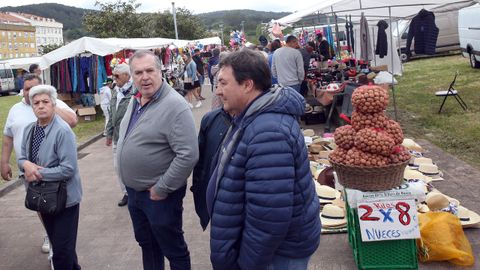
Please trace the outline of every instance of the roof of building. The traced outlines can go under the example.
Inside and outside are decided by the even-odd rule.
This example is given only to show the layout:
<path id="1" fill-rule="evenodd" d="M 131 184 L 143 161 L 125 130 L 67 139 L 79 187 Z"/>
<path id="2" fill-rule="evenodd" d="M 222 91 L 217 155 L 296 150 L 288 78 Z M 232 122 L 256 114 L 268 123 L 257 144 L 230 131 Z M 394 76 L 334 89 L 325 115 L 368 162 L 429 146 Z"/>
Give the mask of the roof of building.
<path id="1" fill-rule="evenodd" d="M 26 13 L 13 12 L 9 12 L 9 14 L 15 14 L 15 15 L 23 17 L 31 20 L 40 21 L 56 22 L 55 19 L 51 18 L 48 18 L 32 14 Z"/>
<path id="2" fill-rule="evenodd" d="M 7 13 L 0 12 L 0 22 L 5 23 L 22 24 L 28 24 L 28 21 L 24 20 L 14 16 Z"/>

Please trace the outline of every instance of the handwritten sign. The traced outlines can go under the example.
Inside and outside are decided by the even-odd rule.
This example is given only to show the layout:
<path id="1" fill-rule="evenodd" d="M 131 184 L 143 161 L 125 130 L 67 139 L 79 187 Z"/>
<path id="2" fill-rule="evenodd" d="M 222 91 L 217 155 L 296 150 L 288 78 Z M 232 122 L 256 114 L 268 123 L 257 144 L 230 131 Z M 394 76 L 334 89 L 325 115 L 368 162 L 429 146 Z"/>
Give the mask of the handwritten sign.
<path id="1" fill-rule="evenodd" d="M 372 202 L 359 202 L 357 206 L 360 225 L 361 234 L 363 242 L 374 241 L 394 240 L 405 239 L 411 239 L 420 238 L 420 233 L 418 223 L 417 212 L 415 202 L 412 198 L 412 200 L 388 200 Z"/>

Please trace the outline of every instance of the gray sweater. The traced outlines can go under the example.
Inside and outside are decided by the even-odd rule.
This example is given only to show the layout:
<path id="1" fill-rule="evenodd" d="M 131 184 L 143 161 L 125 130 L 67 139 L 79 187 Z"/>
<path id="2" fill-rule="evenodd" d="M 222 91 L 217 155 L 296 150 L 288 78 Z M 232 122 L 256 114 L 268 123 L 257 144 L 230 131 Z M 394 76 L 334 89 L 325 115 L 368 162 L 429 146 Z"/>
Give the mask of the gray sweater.
<path id="1" fill-rule="evenodd" d="M 77 149 L 75 137 L 73 132 L 66 122 L 61 119 L 58 115 L 55 115 L 53 120 L 45 129 L 45 137 L 39 148 L 37 159 L 34 163 L 45 168 L 38 170 L 42 176 L 42 181 L 54 181 L 67 180 L 67 197 L 66 208 L 80 203 L 82 195 L 82 189 L 77 162 Z M 35 126 L 37 122 L 33 122 L 25 128 L 22 143 L 21 155 L 18 161 L 19 169 L 24 173 L 24 164 L 30 157 L 30 143 L 32 134 L 32 130 Z"/>
<path id="2" fill-rule="evenodd" d="M 272 66 L 272 75 L 277 78 L 279 83 L 285 86 L 289 86 L 301 84 L 304 79 L 305 74 L 304 67 L 303 58 L 299 50 L 288 47 L 283 47 L 276 50 L 273 55 Z"/>
<path id="3" fill-rule="evenodd" d="M 191 110 L 183 97 L 179 95 L 176 91 L 163 81 L 158 98 L 152 100 L 127 136 L 126 134 L 134 106 L 137 101 L 134 97 L 130 103 L 120 126 L 119 140 L 117 146 L 118 173 L 125 185 L 138 191 L 145 191 L 153 186 L 158 195 L 164 196 L 186 185 L 189 176 L 198 159 L 198 144 L 193 116 Z"/>

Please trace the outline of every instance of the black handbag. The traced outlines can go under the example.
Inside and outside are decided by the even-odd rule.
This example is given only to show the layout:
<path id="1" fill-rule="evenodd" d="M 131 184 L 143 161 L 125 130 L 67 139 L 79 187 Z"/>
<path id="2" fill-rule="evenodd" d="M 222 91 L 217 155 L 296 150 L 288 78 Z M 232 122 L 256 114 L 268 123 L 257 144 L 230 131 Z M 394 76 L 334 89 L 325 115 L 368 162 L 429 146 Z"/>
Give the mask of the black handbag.
<path id="1" fill-rule="evenodd" d="M 25 200 L 25 207 L 28 209 L 39 212 L 43 214 L 56 215 L 60 213 L 64 210 L 66 206 L 67 194 L 67 183 L 65 179 L 61 181 L 43 181 L 29 182 L 28 185 Z M 33 130 L 36 128 L 32 128 L 30 144 L 30 152 L 29 159 L 31 159 L 31 152 L 33 140 Z"/>
<path id="2" fill-rule="evenodd" d="M 43 214 L 56 215 L 60 213 L 65 209 L 67 197 L 66 181 L 46 181 L 30 182 L 28 185 L 25 201 L 25 207 L 31 210 L 39 212 Z"/>

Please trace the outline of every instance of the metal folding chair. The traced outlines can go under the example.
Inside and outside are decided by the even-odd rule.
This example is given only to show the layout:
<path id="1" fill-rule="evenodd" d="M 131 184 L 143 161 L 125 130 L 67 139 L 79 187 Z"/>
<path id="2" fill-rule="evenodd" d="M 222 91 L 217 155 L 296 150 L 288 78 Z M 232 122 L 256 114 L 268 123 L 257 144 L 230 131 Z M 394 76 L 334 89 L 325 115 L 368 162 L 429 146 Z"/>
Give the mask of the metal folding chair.
<path id="1" fill-rule="evenodd" d="M 453 96 L 457 101 L 460 105 L 463 110 L 465 111 L 468 109 L 466 104 L 460 96 L 458 90 L 455 89 L 455 83 L 457 78 L 459 74 L 457 70 L 456 72 L 453 81 L 451 82 L 449 87 L 448 90 L 444 90 L 438 91 L 434 94 L 440 97 L 444 97 L 439 110 L 438 113 L 441 113 L 443 107 L 446 101 L 446 100 L 449 96 Z"/>

